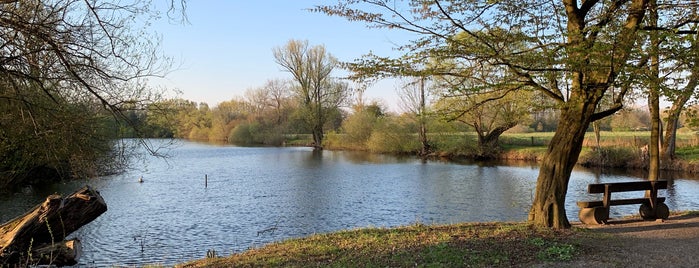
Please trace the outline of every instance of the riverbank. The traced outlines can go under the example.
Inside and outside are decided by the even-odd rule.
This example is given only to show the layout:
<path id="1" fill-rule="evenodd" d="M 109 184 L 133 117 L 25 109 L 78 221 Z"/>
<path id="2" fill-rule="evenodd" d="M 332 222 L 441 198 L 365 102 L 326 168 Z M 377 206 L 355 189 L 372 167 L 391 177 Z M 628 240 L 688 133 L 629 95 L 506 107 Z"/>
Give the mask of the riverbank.
<path id="1" fill-rule="evenodd" d="M 591 132 L 583 141 L 583 148 L 580 154 L 577 164 L 586 167 L 608 168 L 647 169 L 649 160 L 647 145 L 650 133 L 646 131 L 613 132 L 602 131 L 598 142 Z M 547 146 L 554 134 L 553 132 L 517 133 L 505 132 L 499 139 L 500 148 L 495 149 L 486 157 L 490 159 L 508 161 L 541 161 L 546 153 Z M 459 160 L 482 160 L 484 156 L 478 154 L 477 139 L 475 133 L 430 134 L 432 150 L 428 157 L 438 159 Z M 661 163 L 661 169 L 667 171 L 675 171 L 699 174 L 699 137 L 692 132 L 685 131 L 677 134 L 677 146 L 675 158 L 670 163 Z M 414 139 L 395 141 L 386 143 L 399 145 L 374 148 L 365 144 L 355 144 L 347 142 L 342 142 L 342 135 L 335 134 L 323 144 L 326 149 L 332 150 L 369 151 L 377 153 L 400 155 L 416 155 L 419 151 L 419 145 Z M 297 134 L 288 144 L 302 145 L 311 142 Z"/>
<path id="2" fill-rule="evenodd" d="M 203 259 L 179 265 L 178 267 L 351 267 L 403 267 L 410 266 L 487 267 L 664 267 L 669 264 L 680 267 L 697 267 L 699 261 L 692 257 L 695 245 L 699 243 L 699 213 L 675 213 L 666 221 L 643 221 L 638 218 L 628 218 L 612 221 L 608 225 L 586 226 L 578 223 L 568 230 L 554 230 L 534 227 L 525 223 L 471 223 L 435 226 L 417 225 L 388 229 L 363 229 L 316 235 L 274 243 L 230 256 Z"/>

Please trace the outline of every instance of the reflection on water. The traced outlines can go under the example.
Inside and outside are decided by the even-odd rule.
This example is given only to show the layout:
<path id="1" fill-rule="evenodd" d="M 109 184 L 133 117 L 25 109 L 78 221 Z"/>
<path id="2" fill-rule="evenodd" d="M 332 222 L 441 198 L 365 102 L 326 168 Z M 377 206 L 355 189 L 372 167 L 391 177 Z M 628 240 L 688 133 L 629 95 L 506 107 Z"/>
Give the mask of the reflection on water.
<path id="1" fill-rule="evenodd" d="M 182 146 L 172 151 L 172 157 L 166 162 L 157 158 L 141 161 L 136 169 L 121 175 L 100 178 L 88 182 L 102 193 L 109 208 L 107 212 L 74 234 L 82 240 L 85 254 L 81 259 L 81 266 L 139 266 L 145 264 L 171 264 L 204 257 L 207 250 L 213 249 L 222 254 L 237 252 L 274 241 L 317 233 L 371 226 L 386 227 L 412 224 L 417 222 L 435 224 L 474 221 L 525 221 L 533 196 L 538 169 L 530 163 L 454 163 L 439 161 L 424 161 L 411 157 L 398 157 L 357 152 L 314 151 L 307 148 L 248 148 L 184 142 Z M 570 180 L 567 208 L 569 220 L 578 219 L 575 201 L 596 198 L 585 193 L 587 183 L 639 180 L 646 175 L 604 171 L 575 170 Z M 50 193 L 69 193 L 83 185 L 84 181 L 33 189 L 0 198 L 0 220 L 4 221 L 16 216 L 40 202 Z M 668 176 L 671 180 L 668 191 L 660 191 L 672 210 L 699 209 L 699 181 Z M 621 206 L 612 208 L 612 218 L 636 213 L 637 206 Z M 204 175 L 208 176 L 208 187 L 204 187 Z M 145 183 L 137 183 L 140 176 L 144 177 Z M 635 193 L 619 193 L 619 197 Z"/>

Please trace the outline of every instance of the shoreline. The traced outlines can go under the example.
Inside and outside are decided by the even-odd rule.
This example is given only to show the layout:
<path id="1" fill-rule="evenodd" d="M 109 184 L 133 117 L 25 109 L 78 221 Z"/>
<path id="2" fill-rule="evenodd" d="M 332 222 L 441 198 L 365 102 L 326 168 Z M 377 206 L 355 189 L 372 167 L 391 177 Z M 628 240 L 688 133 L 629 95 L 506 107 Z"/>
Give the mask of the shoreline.
<path id="1" fill-rule="evenodd" d="M 359 266 L 453 266 L 505 267 L 663 267 L 670 263 L 684 267 L 697 267 L 699 260 L 692 258 L 695 245 L 699 242 L 699 212 L 674 212 L 667 221 L 645 221 L 636 216 L 616 219 L 605 225 L 584 225 L 575 221 L 572 229 L 558 230 L 538 228 L 524 222 L 465 223 L 446 225 L 415 225 L 390 228 L 367 228 L 322 234 L 276 242 L 229 256 L 194 260 L 176 265 L 176 267 L 228 267 L 235 266 L 252 267 Z M 659 250 L 667 248 L 676 249 L 672 251 Z"/>

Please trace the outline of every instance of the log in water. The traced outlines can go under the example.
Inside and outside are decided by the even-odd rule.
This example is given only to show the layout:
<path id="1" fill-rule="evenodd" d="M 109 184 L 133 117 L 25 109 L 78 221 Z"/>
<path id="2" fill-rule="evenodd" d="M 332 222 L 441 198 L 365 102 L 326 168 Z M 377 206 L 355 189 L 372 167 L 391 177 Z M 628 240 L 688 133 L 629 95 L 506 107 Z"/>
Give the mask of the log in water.
<path id="1" fill-rule="evenodd" d="M 76 239 L 64 241 L 66 237 L 84 225 L 94 220 L 108 209 L 99 192 L 86 185 L 65 198 L 58 195 L 49 195 L 44 202 L 22 215 L 1 225 L 0 226 L 0 266 L 24 263 L 36 264 L 71 265 L 76 264 L 80 254 L 80 242 Z"/>

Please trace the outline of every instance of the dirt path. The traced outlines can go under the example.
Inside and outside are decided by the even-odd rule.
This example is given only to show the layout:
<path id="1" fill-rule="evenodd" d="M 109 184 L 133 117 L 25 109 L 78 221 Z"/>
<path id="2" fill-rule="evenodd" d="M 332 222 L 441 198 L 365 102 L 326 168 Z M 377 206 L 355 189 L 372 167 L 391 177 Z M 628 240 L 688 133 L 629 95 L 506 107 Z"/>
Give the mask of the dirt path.
<path id="1" fill-rule="evenodd" d="M 576 225 L 576 227 L 586 228 L 593 232 L 602 234 L 602 239 L 592 240 L 583 242 L 587 247 L 586 257 L 573 263 L 562 264 L 563 266 L 580 267 L 699 267 L 699 215 L 683 215 L 679 216 L 672 216 L 666 221 L 643 221 L 639 219 L 619 220 L 610 220 L 609 224 L 594 226 Z"/>

